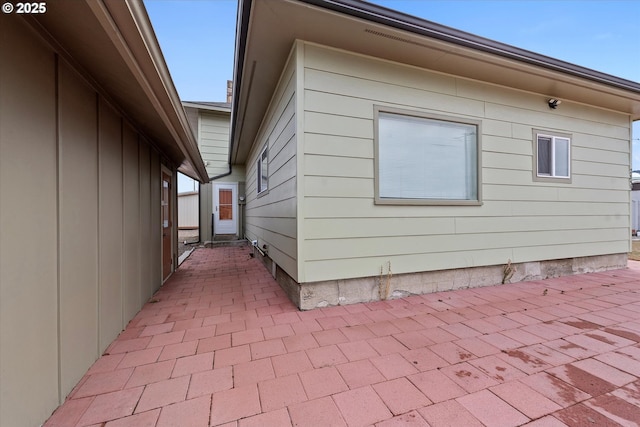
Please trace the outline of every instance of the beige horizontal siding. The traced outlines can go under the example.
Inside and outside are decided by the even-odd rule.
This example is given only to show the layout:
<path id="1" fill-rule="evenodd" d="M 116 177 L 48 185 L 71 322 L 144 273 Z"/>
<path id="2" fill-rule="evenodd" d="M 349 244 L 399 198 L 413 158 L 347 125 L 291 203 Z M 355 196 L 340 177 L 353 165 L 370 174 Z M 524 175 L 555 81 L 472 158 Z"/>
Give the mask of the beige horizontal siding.
<path id="1" fill-rule="evenodd" d="M 536 186 L 532 185 L 526 186 L 521 186 L 506 183 L 498 185 L 490 184 L 483 184 L 484 201 L 502 200 L 541 201 L 556 201 L 561 203 L 567 201 L 594 202 L 628 202 L 629 192 L 624 190 L 607 190 L 585 189 L 566 187 L 556 187 L 551 185 L 541 186 Z"/>
<path id="2" fill-rule="evenodd" d="M 252 215 L 260 216 L 260 213 L 254 211 L 260 209 L 266 206 L 279 203 L 284 200 L 296 197 L 292 194 L 296 188 L 296 182 L 295 178 L 291 177 L 283 182 L 269 187 L 268 193 L 259 195 L 261 196 L 256 198 L 256 192 L 255 188 L 251 189 L 247 193 L 247 197 L 255 198 L 250 205 L 248 203 L 246 210 L 248 215 Z M 288 217 L 292 215 L 295 217 L 295 211 L 293 212 L 282 212 L 281 217 Z M 255 187 L 255 179 L 247 181 L 249 182 L 248 186 L 251 187 L 251 186 Z M 270 195 L 270 197 L 265 196 Z"/>
<path id="3" fill-rule="evenodd" d="M 374 68 L 368 57 L 337 50 L 329 50 L 313 44 L 305 44 L 305 75 L 314 70 L 326 70 L 329 63 L 333 74 L 385 83 L 390 82 L 398 75 L 398 70 L 402 69 L 402 81 L 398 84 L 390 84 L 389 86 L 428 91 L 434 94 L 438 93 L 455 95 L 457 82 L 454 77 L 441 74 L 433 74 L 430 79 L 425 79 L 423 70 L 415 67 L 407 67 L 388 61 L 376 61 Z"/>
<path id="4" fill-rule="evenodd" d="M 483 119 L 482 123 L 483 125 L 483 136 L 485 135 L 510 138 L 515 137 L 515 134 L 514 125 L 510 123 L 497 120 Z M 524 134 L 523 138 L 525 139 L 531 137 Z"/>
<path id="5" fill-rule="evenodd" d="M 628 215 L 628 202 L 587 202 L 565 201 L 564 202 L 540 200 L 486 201 L 482 206 L 469 206 L 468 209 L 461 210 L 454 206 L 430 206 L 426 213 L 423 206 L 405 206 L 383 205 L 372 207 L 373 202 L 370 198 L 334 197 L 314 197 L 306 196 L 304 203 L 305 218 L 365 218 L 392 217 L 409 218 L 413 217 L 428 218 L 444 216 L 466 217 L 471 216 L 503 216 L 507 214 L 516 216 L 531 215 L 577 215 Z"/>
<path id="6" fill-rule="evenodd" d="M 306 89 L 305 100 L 310 102 L 309 106 L 305 105 L 305 110 L 313 112 L 326 112 L 326 104 L 340 105 L 331 110 L 332 114 L 369 119 L 373 119 L 373 112 L 368 106 L 373 102 L 383 102 L 387 105 L 400 107 L 413 106 L 423 108 L 430 108 L 438 112 L 444 107 L 461 115 L 476 116 L 483 114 L 484 107 L 482 103 L 474 100 L 463 99 L 451 94 L 446 95 L 402 86 L 380 84 L 374 92 L 370 92 L 372 81 L 354 77 L 334 74 L 324 71 L 307 69 L 305 76 Z M 329 87 L 331 92 L 325 93 Z"/>
<path id="7" fill-rule="evenodd" d="M 541 230 L 522 232 L 500 232 L 479 230 L 475 233 L 409 235 L 379 236 L 360 238 L 322 239 L 307 240 L 307 261 L 334 259 L 404 255 L 418 253 L 441 252 L 450 252 L 454 254 L 462 249 L 467 250 L 497 249 L 506 248 L 526 248 L 536 246 L 570 245 L 580 243 L 610 242 L 625 239 L 628 235 L 628 228 L 615 228 L 607 229 L 602 228 L 579 232 L 572 230 Z M 517 263 L 523 260 L 515 259 Z M 503 264 L 507 260 L 500 260 Z"/>
<path id="8" fill-rule="evenodd" d="M 297 177 L 296 100 L 296 56 L 292 55 L 282 75 L 247 161 L 246 166 L 246 235 L 251 240 L 257 240 L 260 246 L 267 244 L 269 257 L 294 279 L 298 278 L 297 231 Z M 257 160 L 266 144 L 268 147 L 268 192 L 257 195 Z"/>
<path id="9" fill-rule="evenodd" d="M 548 186 L 554 186 L 554 183 L 532 182 L 531 178 L 532 174 L 531 171 L 521 170 L 484 168 L 483 173 L 483 180 L 484 184 L 498 184 L 503 185 L 508 182 L 509 185 Z M 572 188 L 597 189 L 608 190 L 612 188 L 622 188 L 630 182 L 628 177 L 613 178 L 615 177 L 573 174 L 571 184 L 566 184 Z"/>
<path id="10" fill-rule="evenodd" d="M 568 105 L 564 102 L 558 109 L 551 111 L 547 108 L 546 102 L 550 96 L 543 94 L 527 94 L 523 97 L 523 93 L 509 88 L 486 84 L 477 81 L 456 79 L 456 94 L 461 97 L 504 106 L 514 107 L 518 110 L 536 113 L 550 114 L 555 117 L 575 118 L 579 117 L 580 121 L 589 121 L 600 124 L 607 123 L 624 128 L 628 126 L 628 120 L 625 115 L 610 111 L 592 108 L 586 105 L 576 104 Z M 517 126 L 521 122 L 512 122 Z M 542 102 L 543 108 L 539 109 Z"/>
<path id="11" fill-rule="evenodd" d="M 602 144 L 595 148 L 588 147 L 584 146 L 573 146 L 573 158 L 576 160 L 582 160 L 597 163 L 605 163 L 626 166 L 629 160 L 629 152 L 623 152 L 611 151 L 602 149 Z M 580 139 L 579 142 L 584 144 L 584 139 Z"/>
<path id="12" fill-rule="evenodd" d="M 456 218 L 436 217 L 426 221 L 421 218 L 354 218 L 308 219 L 306 237 L 314 240 L 356 238 L 370 238 L 372 229 L 378 229 L 377 237 L 393 237 L 402 236 L 451 234 L 456 232 Z"/>
<path id="13" fill-rule="evenodd" d="M 335 259 L 328 259 L 317 261 L 305 261 L 304 268 L 307 275 L 314 277 L 322 276 L 327 280 L 338 280 L 353 274 L 353 270 L 370 272 L 369 276 L 379 276 L 382 267 L 385 270 L 390 262 L 394 274 L 401 272 L 410 272 L 416 265 L 423 266 L 423 271 L 431 270 L 433 265 L 440 269 L 447 269 L 502 264 L 506 264 L 507 260 L 522 259 L 536 260 L 559 259 L 569 250 L 577 257 L 592 256 L 604 253 L 621 253 L 627 250 L 624 242 L 616 241 L 606 242 L 584 243 L 554 246 L 550 245 L 527 248 L 515 248 L 464 250 L 449 252 L 434 252 L 384 256 Z M 451 282 L 441 284 L 449 289 Z"/>
<path id="14" fill-rule="evenodd" d="M 532 170 L 532 155 L 523 155 L 504 152 L 497 152 L 483 151 L 482 156 L 482 168 L 498 168 L 516 170 Z"/>
<path id="15" fill-rule="evenodd" d="M 295 123 L 292 115 L 292 118 L 285 130 L 276 141 L 274 145 L 270 149 L 269 173 L 274 175 L 283 174 L 283 181 L 293 176 L 291 172 L 286 170 L 287 167 L 292 167 L 292 159 L 295 159 L 296 152 L 295 135 Z"/>
<path id="16" fill-rule="evenodd" d="M 625 178 L 629 177 L 629 165 L 616 165 L 591 161 L 582 161 L 574 159 L 572 163 L 572 172 L 576 174 L 590 175 L 610 177 Z"/>
<path id="17" fill-rule="evenodd" d="M 339 136 L 305 133 L 305 153 L 309 154 L 326 155 L 348 157 L 352 157 L 373 158 L 373 146 L 370 139 L 364 138 L 355 138 L 343 136 Z"/>
<path id="18" fill-rule="evenodd" d="M 308 133 L 319 133 L 325 135 L 330 135 L 352 137 L 365 138 L 369 139 L 373 138 L 373 134 L 372 119 L 364 119 L 352 117 L 336 115 L 329 113 L 305 112 L 304 117 L 305 131 Z"/>
<path id="19" fill-rule="evenodd" d="M 511 106 L 489 103 L 485 103 L 485 116 L 488 118 L 535 127 L 543 126 L 545 129 L 556 130 L 564 132 L 570 132 L 576 129 L 580 129 L 582 133 L 598 135 L 607 135 L 611 138 L 624 139 L 629 137 L 629 125 L 623 126 L 618 126 L 607 123 L 590 121 L 578 118 L 556 115 L 552 113 L 558 110 L 551 110 L 545 106 L 548 111 L 535 111 Z M 567 108 L 564 104 L 562 108 Z"/>
<path id="20" fill-rule="evenodd" d="M 558 110 L 550 110 L 546 103 L 548 95 L 527 93 L 436 73 L 307 43 L 299 52 L 304 52 L 304 118 L 302 200 L 301 281 L 309 282 L 377 275 L 383 262 L 392 261 L 394 272 L 401 273 L 507 263 L 507 259 L 519 262 L 625 252 L 629 245 L 629 116 L 611 111 L 605 111 L 565 100 Z M 385 106 L 481 121 L 483 204 L 479 206 L 399 206 L 374 204 L 374 106 Z M 572 134 L 571 182 L 539 182 L 533 180 L 533 129 Z"/>
<path id="21" fill-rule="evenodd" d="M 628 241 L 624 237 L 630 233 L 625 229 L 625 234 L 616 236 L 607 241 L 579 242 L 570 244 L 521 247 L 513 249 L 513 259 L 529 259 L 534 260 L 561 259 L 568 251 L 575 253 L 574 257 L 581 257 L 592 256 L 609 253 L 612 254 L 629 252 Z"/>
<path id="22" fill-rule="evenodd" d="M 378 229 L 377 237 L 465 234 L 542 231 L 546 230 L 545 222 L 554 221 L 556 230 L 596 230 L 602 228 L 603 224 L 610 228 L 629 228 L 629 218 L 623 215 L 611 216 L 599 216 L 595 215 L 583 216 L 557 216 L 541 215 L 539 216 L 465 217 L 454 218 L 448 217 L 434 217 L 425 222 L 423 218 L 352 218 L 308 219 L 307 223 L 308 229 L 305 237 L 315 239 L 367 238 L 371 236 L 371 229 Z"/>
<path id="23" fill-rule="evenodd" d="M 342 177 L 365 178 L 373 178 L 373 159 L 339 157 L 310 155 L 305 155 L 304 164 L 305 174 L 311 176 L 331 176 Z"/>
<path id="24" fill-rule="evenodd" d="M 250 226 L 248 225 L 254 226 L 258 218 L 294 218 L 296 210 L 296 201 L 295 197 L 290 197 L 292 198 L 283 199 L 269 203 L 265 203 L 259 206 L 249 208 L 246 212 L 247 220 L 247 230 L 248 236 L 252 239 L 260 237 L 254 230 L 249 230 Z M 292 229 L 286 235 L 296 235 Z"/>
<path id="25" fill-rule="evenodd" d="M 307 199 L 312 197 L 331 198 L 360 198 L 371 199 L 373 196 L 373 182 L 372 178 L 364 178 L 324 176 L 305 176 L 304 193 Z"/>
<path id="26" fill-rule="evenodd" d="M 563 203 L 551 202 L 536 202 L 532 201 L 520 202 L 511 202 L 511 213 L 516 216 L 529 215 L 573 216 L 574 217 L 587 215 L 604 216 L 628 216 L 629 205 L 628 201 L 614 203 L 601 201 L 595 202 L 585 202 L 563 201 Z"/>
<path id="27" fill-rule="evenodd" d="M 483 146 L 483 153 L 493 152 L 528 156 L 530 161 L 532 157 L 532 143 L 529 134 L 529 139 L 524 139 L 520 140 L 508 137 L 491 135 L 486 133 L 486 128 L 483 121 L 483 129 L 484 133 L 482 142 Z M 531 170 L 531 164 L 529 168 Z"/>
<path id="28" fill-rule="evenodd" d="M 209 176 L 214 176 L 228 172 L 229 139 L 230 131 L 230 113 L 216 113 L 200 110 L 199 115 L 199 121 L 198 142 L 201 155 L 206 167 Z"/>
<path id="29" fill-rule="evenodd" d="M 208 147 L 203 147 L 200 149 L 202 154 L 207 157 L 210 157 L 207 155 L 224 155 L 228 153 L 228 147 L 212 147 L 206 146 Z"/>
<path id="30" fill-rule="evenodd" d="M 603 228 L 603 224 L 608 228 L 622 228 L 626 229 L 630 226 L 628 216 L 622 215 L 611 215 L 605 216 L 601 215 L 567 216 L 552 216 L 548 215 L 530 216 L 488 217 L 473 217 L 455 218 L 455 232 L 464 234 L 485 233 L 515 232 L 544 231 L 548 229 L 548 223 L 553 222 L 554 226 L 554 230 L 597 230 Z"/>

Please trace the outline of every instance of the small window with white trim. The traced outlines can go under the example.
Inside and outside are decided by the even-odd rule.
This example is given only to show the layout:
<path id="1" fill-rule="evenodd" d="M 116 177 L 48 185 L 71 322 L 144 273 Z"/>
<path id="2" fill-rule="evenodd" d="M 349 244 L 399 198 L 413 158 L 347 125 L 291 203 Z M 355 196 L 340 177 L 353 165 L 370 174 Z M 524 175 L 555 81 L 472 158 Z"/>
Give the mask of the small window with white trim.
<path id="1" fill-rule="evenodd" d="M 546 180 L 566 182 L 570 180 L 571 166 L 571 135 L 566 135 L 534 130 L 534 179 L 542 181 Z"/>
<path id="2" fill-rule="evenodd" d="M 257 193 L 260 194 L 268 190 L 268 146 L 265 146 L 259 157 L 257 161 Z"/>

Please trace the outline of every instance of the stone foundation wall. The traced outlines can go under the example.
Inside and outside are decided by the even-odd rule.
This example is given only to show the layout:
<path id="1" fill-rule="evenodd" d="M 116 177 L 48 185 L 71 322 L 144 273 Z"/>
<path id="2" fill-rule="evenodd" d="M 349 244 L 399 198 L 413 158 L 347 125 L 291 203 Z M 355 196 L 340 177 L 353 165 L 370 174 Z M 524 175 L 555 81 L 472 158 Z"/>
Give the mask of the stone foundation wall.
<path id="1" fill-rule="evenodd" d="M 510 266 L 501 265 L 390 275 L 385 271 L 379 276 L 298 284 L 285 272 L 276 266 L 275 278 L 293 302 L 302 310 L 307 310 L 323 307 L 400 298 L 411 295 L 502 284 L 536 280 L 578 274 L 626 268 L 627 262 L 627 253 L 618 254 L 510 264 Z M 258 255 L 269 271 L 273 271 L 272 259 Z"/>

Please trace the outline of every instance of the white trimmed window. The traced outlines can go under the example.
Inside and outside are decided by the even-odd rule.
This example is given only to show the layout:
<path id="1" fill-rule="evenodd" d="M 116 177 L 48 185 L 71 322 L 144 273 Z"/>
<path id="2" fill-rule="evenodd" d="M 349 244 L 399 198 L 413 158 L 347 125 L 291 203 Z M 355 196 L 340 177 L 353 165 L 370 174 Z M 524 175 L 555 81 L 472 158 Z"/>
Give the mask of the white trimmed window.
<path id="1" fill-rule="evenodd" d="M 548 178 L 564 180 L 570 179 L 571 140 L 570 136 L 546 133 L 534 132 L 535 138 L 535 154 L 534 158 L 535 162 L 535 177 L 543 179 Z"/>
<path id="2" fill-rule="evenodd" d="M 427 115 L 399 110 L 376 110 L 376 204 L 480 204 L 479 156 L 480 152 L 479 130 L 480 122 L 451 117 Z"/>
<path id="3" fill-rule="evenodd" d="M 259 157 L 257 161 L 257 193 L 260 194 L 268 190 L 268 146 L 265 146 Z"/>

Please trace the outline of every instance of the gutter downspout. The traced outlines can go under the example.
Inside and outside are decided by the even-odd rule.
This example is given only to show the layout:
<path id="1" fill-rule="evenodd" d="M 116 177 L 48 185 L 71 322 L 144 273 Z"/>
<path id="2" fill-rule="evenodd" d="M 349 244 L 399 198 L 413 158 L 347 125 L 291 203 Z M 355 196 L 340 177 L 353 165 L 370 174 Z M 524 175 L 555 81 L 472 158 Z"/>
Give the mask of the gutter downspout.
<path id="1" fill-rule="evenodd" d="M 231 140 L 230 143 L 229 151 L 228 168 L 229 168 L 228 172 L 214 176 L 215 177 L 209 177 L 210 182 L 218 179 L 223 177 L 231 175 L 232 171 L 231 156 L 231 152 L 233 145 L 233 140 Z"/>
<path id="2" fill-rule="evenodd" d="M 229 145 L 228 171 L 225 173 L 220 174 L 213 177 L 209 177 L 209 181 L 212 182 L 220 178 L 231 175 L 232 171 L 231 156 L 233 141 L 231 138 Z M 212 213 L 211 224 L 212 232 L 212 236 L 215 236 L 215 231 L 213 230 L 214 224 L 213 218 L 213 214 Z"/>

